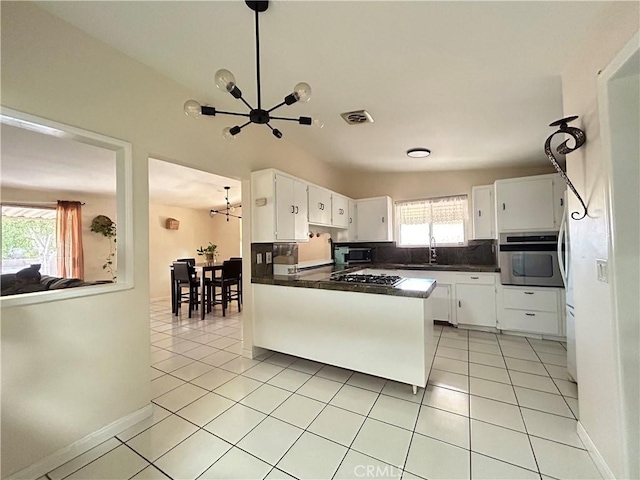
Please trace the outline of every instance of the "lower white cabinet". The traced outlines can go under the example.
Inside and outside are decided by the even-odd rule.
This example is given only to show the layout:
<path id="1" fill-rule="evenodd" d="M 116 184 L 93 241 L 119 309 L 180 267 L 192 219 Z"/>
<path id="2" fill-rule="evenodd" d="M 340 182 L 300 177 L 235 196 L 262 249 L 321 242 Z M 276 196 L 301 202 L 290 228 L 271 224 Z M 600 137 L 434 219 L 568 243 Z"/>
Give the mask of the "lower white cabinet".
<path id="1" fill-rule="evenodd" d="M 458 324 L 497 328 L 496 313 L 495 286 L 490 284 L 474 284 L 456 283 L 457 319 Z"/>
<path id="2" fill-rule="evenodd" d="M 502 286 L 499 294 L 500 302 L 498 312 L 499 328 L 503 330 L 552 335 L 565 335 L 562 327 L 563 315 L 563 298 L 564 290 L 557 288 L 544 288 L 509 286 Z"/>
<path id="3" fill-rule="evenodd" d="M 433 299 L 432 305 L 433 319 L 436 320 L 450 322 L 454 322 L 451 313 L 451 285 L 437 283 L 436 287 L 429 298 Z"/>

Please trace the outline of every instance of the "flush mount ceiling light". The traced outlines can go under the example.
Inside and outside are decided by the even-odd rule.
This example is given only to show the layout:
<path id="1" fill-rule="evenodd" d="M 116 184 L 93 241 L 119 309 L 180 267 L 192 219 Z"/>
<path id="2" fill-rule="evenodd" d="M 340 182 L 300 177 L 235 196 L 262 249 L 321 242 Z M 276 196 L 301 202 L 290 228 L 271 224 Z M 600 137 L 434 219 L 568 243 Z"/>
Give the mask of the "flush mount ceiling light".
<path id="1" fill-rule="evenodd" d="M 211 116 L 222 114 L 246 117 L 250 120 L 243 124 L 225 128 L 223 132 L 223 137 L 230 140 L 234 139 L 236 135 L 240 133 L 242 129 L 252 123 L 267 125 L 276 138 L 282 138 L 282 132 L 270 125 L 270 120 L 280 120 L 293 121 L 303 125 L 312 125 L 322 128 L 323 124 L 320 120 L 304 116 L 298 118 L 278 117 L 272 115 L 273 111 L 285 105 L 291 105 L 297 102 L 305 103 L 311 98 L 311 88 L 307 83 L 301 82 L 294 87 L 293 92 L 287 95 L 282 102 L 267 110 L 262 108 L 261 97 L 260 54 L 259 23 L 259 13 L 266 11 L 269 5 L 269 1 L 252 1 L 246 0 L 245 2 L 249 8 L 255 12 L 256 63 L 257 87 L 257 108 L 253 108 L 243 97 L 241 90 L 237 87 L 235 77 L 230 71 L 223 69 L 217 71 L 215 75 L 216 86 L 221 90 L 227 92 L 237 99 L 241 100 L 249 109 L 249 113 L 241 113 L 222 111 L 210 106 L 204 106 L 194 100 L 188 100 L 184 105 L 184 111 L 186 115 L 196 118 L 202 115 Z"/>
<path id="2" fill-rule="evenodd" d="M 428 149 L 424 148 L 412 148 L 414 149 L 410 149 L 406 152 L 408 157 L 415 158 L 423 158 L 428 157 L 431 153 L 432 152 Z"/>
<path id="3" fill-rule="evenodd" d="M 240 219 L 243 217 L 232 214 L 236 208 L 230 205 L 229 198 L 229 194 L 230 186 L 225 186 L 224 188 L 226 191 L 226 206 L 225 210 L 220 210 L 210 209 L 210 216 L 213 216 L 217 214 L 221 214 L 226 215 L 226 221 L 229 222 L 229 218 L 232 217 Z M 242 205 L 238 205 L 239 208 Z"/>

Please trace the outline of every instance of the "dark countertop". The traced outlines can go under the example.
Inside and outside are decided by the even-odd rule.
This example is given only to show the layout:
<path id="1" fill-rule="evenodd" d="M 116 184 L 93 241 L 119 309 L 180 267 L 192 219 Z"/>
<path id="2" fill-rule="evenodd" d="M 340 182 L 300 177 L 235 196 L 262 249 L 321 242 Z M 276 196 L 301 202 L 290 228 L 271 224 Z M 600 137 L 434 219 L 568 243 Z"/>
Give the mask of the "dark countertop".
<path id="1" fill-rule="evenodd" d="M 252 283 L 261 284 L 320 289 L 366 293 L 419 298 L 428 298 L 436 286 L 436 281 L 431 279 L 407 278 L 396 286 L 389 286 L 346 283 L 328 280 L 332 273 L 339 271 L 345 271 L 344 267 L 333 266 L 325 267 L 303 271 L 295 275 L 275 275 L 271 278 L 265 277 L 252 278 Z M 363 266 L 347 268 L 351 271 L 361 270 Z"/>

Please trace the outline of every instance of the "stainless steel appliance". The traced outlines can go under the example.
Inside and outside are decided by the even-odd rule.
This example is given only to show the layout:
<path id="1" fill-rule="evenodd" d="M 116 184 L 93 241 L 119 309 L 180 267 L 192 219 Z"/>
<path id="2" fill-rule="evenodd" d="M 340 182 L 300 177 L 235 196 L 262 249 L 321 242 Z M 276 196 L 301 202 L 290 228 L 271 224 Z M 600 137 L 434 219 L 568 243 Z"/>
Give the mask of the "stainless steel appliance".
<path id="1" fill-rule="evenodd" d="M 405 278 L 400 276 L 379 274 L 378 275 L 370 274 L 335 274 L 330 277 L 331 281 L 350 283 L 390 286 L 395 286 L 402 282 Z"/>
<path id="2" fill-rule="evenodd" d="M 507 285 L 537 286 L 550 287 L 563 287 L 564 285 L 558 259 L 558 244 L 559 236 L 558 232 L 546 232 L 542 233 L 518 233 L 514 234 L 504 233 L 500 235 L 499 250 L 499 264 L 501 272 L 501 283 Z"/>
<path id="3" fill-rule="evenodd" d="M 342 246 L 337 246 L 334 250 L 334 258 L 336 264 L 347 265 L 362 263 L 371 263 L 372 259 L 372 249 L 370 248 Z"/>
<path id="4" fill-rule="evenodd" d="M 576 349 L 575 322 L 575 306 L 573 292 L 573 282 L 571 266 L 569 231 L 569 218 L 567 214 L 568 207 L 566 201 L 559 234 L 560 238 L 558 245 L 558 256 L 562 278 L 565 286 L 566 312 L 567 363 L 567 368 L 570 380 L 577 382 L 578 377 L 577 372 Z"/>

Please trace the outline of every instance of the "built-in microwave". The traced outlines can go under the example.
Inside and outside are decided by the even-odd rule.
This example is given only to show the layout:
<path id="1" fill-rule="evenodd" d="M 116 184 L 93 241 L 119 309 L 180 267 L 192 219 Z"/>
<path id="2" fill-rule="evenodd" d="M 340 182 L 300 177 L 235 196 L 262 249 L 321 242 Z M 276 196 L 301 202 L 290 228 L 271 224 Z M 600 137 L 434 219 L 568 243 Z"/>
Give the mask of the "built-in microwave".
<path id="1" fill-rule="evenodd" d="M 372 260 L 372 248 L 367 248 L 343 246 L 336 246 L 334 250 L 334 258 L 336 264 L 347 265 L 362 263 L 370 263 Z"/>
<path id="2" fill-rule="evenodd" d="M 564 286 L 558 260 L 558 232 L 549 232 L 547 233 L 529 233 L 501 234 L 499 244 L 499 265 L 502 284 L 509 285 L 560 287 Z"/>

